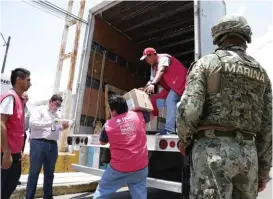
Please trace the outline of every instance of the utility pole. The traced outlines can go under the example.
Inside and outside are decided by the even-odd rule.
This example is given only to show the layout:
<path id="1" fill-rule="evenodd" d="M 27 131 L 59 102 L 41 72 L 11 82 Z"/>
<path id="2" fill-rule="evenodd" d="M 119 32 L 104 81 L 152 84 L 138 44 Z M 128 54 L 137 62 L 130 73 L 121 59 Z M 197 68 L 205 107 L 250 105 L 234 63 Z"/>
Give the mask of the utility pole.
<path id="1" fill-rule="evenodd" d="M 62 117 L 66 119 L 71 119 L 71 117 L 70 113 L 72 101 L 72 90 L 73 86 L 75 69 L 77 59 L 78 49 L 81 30 L 82 22 L 83 21 L 77 20 L 68 21 L 68 18 L 66 18 L 61 45 L 58 64 L 55 78 L 55 82 L 53 92 L 58 94 L 59 90 L 61 77 L 62 72 L 63 62 L 66 59 L 70 58 L 71 60 L 68 79 L 67 88 L 64 94 L 63 104 Z M 74 44 L 72 52 L 65 54 L 65 51 L 68 33 L 69 27 L 70 27 L 76 24 L 76 28 L 74 40 Z M 67 152 L 68 150 L 67 140 L 67 136 L 69 132 L 69 129 L 63 131 L 60 136 L 59 149 L 60 152 Z M 83 18 L 84 10 L 86 1 L 85 0 L 81 0 L 80 2 L 80 6 L 78 16 L 81 20 Z M 68 12 L 72 11 L 73 0 L 69 0 L 68 5 Z"/>
<path id="2" fill-rule="evenodd" d="M 8 40 L 7 42 L 6 42 L 1 32 L 1 35 L 5 43 L 6 49 L 4 58 L 2 67 L 1 72 L 3 75 L 5 68 L 6 60 L 8 52 L 9 47 L 10 45 L 10 41 L 11 37 L 9 35 Z"/>

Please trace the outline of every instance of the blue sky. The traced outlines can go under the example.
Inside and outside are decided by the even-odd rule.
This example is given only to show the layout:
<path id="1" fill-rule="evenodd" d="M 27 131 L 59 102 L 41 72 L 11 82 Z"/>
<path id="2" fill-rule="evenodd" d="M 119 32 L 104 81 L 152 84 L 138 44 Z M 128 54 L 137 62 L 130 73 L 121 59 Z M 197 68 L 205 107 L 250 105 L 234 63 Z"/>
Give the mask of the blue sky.
<path id="1" fill-rule="evenodd" d="M 33 86 L 29 89 L 30 101 L 35 101 L 49 98 L 52 93 L 61 40 L 64 24 L 64 20 L 40 10 L 20 0 L 1 0 L 1 31 L 5 37 L 11 36 L 11 43 L 7 60 L 5 73 L 9 74 L 12 69 L 16 67 L 24 67 L 28 69 L 33 73 L 31 75 Z M 252 0 L 248 1 L 226 1 L 227 9 L 227 14 L 240 14 L 246 17 L 252 28 L 253 34 L 253 42 L 249 47 L 249 53 L 254 52 L 254 56 L 264 65 L 271 65 L 270 55 L 273 53 L 272 45 L 267 45 L 258 52 L 255 51 L 258 47 L 271 40 L 273 35 L 272 27 L 272 2 L 263 0 L 255 1 Z M 69 65 L 70 60 L 65 61 L 60 89 L 62 90 L 66 88 Z M 71 28 L 67 45 L 67 53 L 72 50 L 74 28 Z M 49 1 L 65 9 L 67 8 L 67 0 L 61 0 L 55 1 L 51 0 Z M 99 1 L 87 1 L 84 15 L 84 19 L 87 19 L 88 9 Z M 83 37 L 85 29 L 84 26 L 81 31 L 79 54 L 77 61 L 77 67 L 79 64 Z M 5 48 L 0 38 L 0 63 L 2 64 Z M 79 2 L 75 0 L 74 5 L 73 14 L 77 14 L 79 6 Z M 74 82 L 77 80 L 78 75 L 76 72 Z M 271 68 L 269 68 L 271 74 L 273 74 Z"/>

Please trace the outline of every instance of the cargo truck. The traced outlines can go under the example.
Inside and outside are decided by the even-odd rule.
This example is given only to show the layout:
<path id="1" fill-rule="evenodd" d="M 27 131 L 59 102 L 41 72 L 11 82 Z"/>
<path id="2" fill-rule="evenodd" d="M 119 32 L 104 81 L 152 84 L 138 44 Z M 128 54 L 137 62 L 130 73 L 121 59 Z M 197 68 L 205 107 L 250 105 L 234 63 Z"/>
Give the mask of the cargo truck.
<path id="1" fill-rule="evenodd" d="M 211 31 L 211 27 L 217 23 L 226 13 L 226 6 L 224 1 L 195 1 L 104 1 L 90 9 L 87 28 L 86 28 L 75 102 L 75 126 L 73 134 L 68 136 L 68 145 L 80 146 L 82 151 L 86 147 L 93 147 L 94 151 L 93 156 L 93 161 L 91 166 L 82 165 L 78 164 L 72 165 L 73 169 L 79 171 L 95 175 L 101 176 L 103 172 L 101 168 L 101 152 L 103 148 L 108 148 L 109 144 L 103 146 L 99 144 L 99 135 L 92 133 L 93 129 L 84 124 L 88 116 L 90 119 L 93 113 L 93 121 L 105 114 L 98 113 L 98 107 L 107 107 L 100 104 L 102 100 L 107 101 L 107 99 L 103 99 L 103 84 L 108 84 L 127 91 L 145 85 L 149 77 L 150 66 L 139 60 L 145 47 L 152 47 L 156 49 L 158 53 L 168 53 L 180 60 L 188 68 L 191 63 L 201 57 L 214 51 L 215 47 L 212 43 Z M 182 159 L 177 147 L 178 137 L 177 135 L 160 136 L 152 135 L 147 132 L 148 147 L 149 153 L 149 176 L 146 186 L 170 191 L 180 193 L 182 188 L 181 177 Z"/>
<path id="2" fill-rule="evenodd" d="M 1 95 L 11 89 L 12 87 L 10 80 L 10 76 L 9 76 L 5 74 L 1 74 Z"/>

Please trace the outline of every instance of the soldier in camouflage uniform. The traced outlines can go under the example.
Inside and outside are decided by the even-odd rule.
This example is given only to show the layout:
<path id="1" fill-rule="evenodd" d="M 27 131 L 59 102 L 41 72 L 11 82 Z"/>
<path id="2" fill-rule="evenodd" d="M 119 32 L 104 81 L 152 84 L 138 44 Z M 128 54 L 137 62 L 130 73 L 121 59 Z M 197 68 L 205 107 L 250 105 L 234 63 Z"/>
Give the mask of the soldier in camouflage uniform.
<path id="1" fill-rule="evenodd" d="M 240 16 L 231 16 L 227 15 L 216 25 L 212 29 L 213 43 L 218 46 L 214 53 L 205 56 L 193 63 L 188 77 L 185 91 L 178 106 L 177 117 L 177 130 L 181 143 L 182 152 L 193 141 L 192 157 L 190 198 L 195 199 L 253 199 L 257 197 L 258 192 L 264 189 L 267 182 L 268 182 L 272 159 L 272 92 L 269 78 L 263 67 L 253 58 L 246 54 L 247 43 L 251 43 L 251 29 L 244 18 Z"/>

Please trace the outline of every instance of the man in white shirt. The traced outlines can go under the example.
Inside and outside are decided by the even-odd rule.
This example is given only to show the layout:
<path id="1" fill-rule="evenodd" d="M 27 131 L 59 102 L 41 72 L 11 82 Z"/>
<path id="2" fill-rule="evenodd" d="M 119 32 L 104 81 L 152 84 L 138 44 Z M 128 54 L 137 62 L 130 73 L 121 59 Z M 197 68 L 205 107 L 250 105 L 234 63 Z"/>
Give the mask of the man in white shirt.
<path id="1" fill-rule="evenodd" d="M 31 140 L 30 145 L 30 165 L 29 174 L 26 193 L 26 199 L 33 199 L 35 195 L 39 174 L 43 165 L 44 171 L 44 199 L 52 199 L 52 185 L 53 183 L 55 166 L 58 155 L 58 150 L 57 141 L 59 138 L 59 131 L 68 128 L 69 125 L 68 122 L 60 122 L 61 115 L 57 111 L 61 105 L 63 100 L 61 96 L 57 95 L 53 95 L 49 101 L 48 105 L 39 107 L 34 111 L 31 114 L 29 123 L 31 132 L 30 136 Z"/>
<path id="2" fill-rule="evenodd" d="M 30 112 L 28 107 L 27 105 L 28 99 L 29 101 L 29 97 L 27 93 L 28 92 L 24 92 L 22 96 L 22 97 L 24 100 L 25 110 L 24 108 L 25 114 L 25 130 L 24 145 L 22 151 L 23 154 L 24 152 L 26 139 L 27 137 L 27 133 L 26 133 L 29 129 L 29 128 Z"/>

